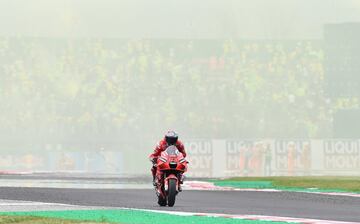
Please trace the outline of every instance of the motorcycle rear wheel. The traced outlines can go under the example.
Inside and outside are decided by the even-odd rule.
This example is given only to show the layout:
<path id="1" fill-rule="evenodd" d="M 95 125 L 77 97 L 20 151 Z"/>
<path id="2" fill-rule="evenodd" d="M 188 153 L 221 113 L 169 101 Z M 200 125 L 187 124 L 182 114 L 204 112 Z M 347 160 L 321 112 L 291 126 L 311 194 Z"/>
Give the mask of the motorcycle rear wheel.
<path id="1" fill-rule="evenodd" d="M 167 204 L 166 198 L 163 198 L 160 194 L 158 197 L 158 204 L 161 206 L 166 206 Z"/>

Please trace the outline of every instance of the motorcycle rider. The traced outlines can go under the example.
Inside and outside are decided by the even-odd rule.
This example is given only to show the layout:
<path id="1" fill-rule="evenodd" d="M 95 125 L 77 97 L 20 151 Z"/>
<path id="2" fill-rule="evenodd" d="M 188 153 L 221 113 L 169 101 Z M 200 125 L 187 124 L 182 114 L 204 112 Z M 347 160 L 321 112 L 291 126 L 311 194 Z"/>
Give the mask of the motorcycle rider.
<path id="1" fill-rule="evenodd" d="M 159 141 L 159 142 L 155 148 L 154 151 L 149 157 L 153 165 L 151 169 L 151 170 L 153 177 L 153 185 L 156 186 L 156 174 L 157 168 L 156 170 L 157 159 L 166 148 L 172 145 L 175 145 L 178 150 L 183 154 L 183 155 L 185 159 L 186 155 L 185 149 L 183 143 L 179 140 L 178 139 L 178 134 L 174 131 L 168 131 L 165 135 L 163 139 Z M 184 183 L 183 182 L 183 175 L 181 175 L 180 178 L 180 184 Z"/>

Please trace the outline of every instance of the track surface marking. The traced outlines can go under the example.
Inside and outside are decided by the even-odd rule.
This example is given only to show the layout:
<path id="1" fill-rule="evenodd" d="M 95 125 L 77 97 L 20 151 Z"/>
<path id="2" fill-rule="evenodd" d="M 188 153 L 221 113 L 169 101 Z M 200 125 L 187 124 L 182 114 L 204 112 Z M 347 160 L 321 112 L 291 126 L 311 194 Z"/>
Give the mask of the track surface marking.
<path id="1" fill-rule="evenodd" d="M 177 198 L 175 207 L 171 208 L 166 207 L 162 208 L 157 205 L 155 195 L 153 190 L 139 189 L 135 190 L 125 189 L 78 189 L 34 188 L 20 188 L 0 187 L 0 199 L 17 200 L 68 204 L 86 206 L 121 207 L 171 211 L 177 211 L 203 213 L 241 214 L 288 217 L 344 221 L 360 222 L 360 199 L 351 197 L 336 196 L 289 192 L 252 192 L 230 191 L 197 191 L 187 190 L 181 193 Z"/>

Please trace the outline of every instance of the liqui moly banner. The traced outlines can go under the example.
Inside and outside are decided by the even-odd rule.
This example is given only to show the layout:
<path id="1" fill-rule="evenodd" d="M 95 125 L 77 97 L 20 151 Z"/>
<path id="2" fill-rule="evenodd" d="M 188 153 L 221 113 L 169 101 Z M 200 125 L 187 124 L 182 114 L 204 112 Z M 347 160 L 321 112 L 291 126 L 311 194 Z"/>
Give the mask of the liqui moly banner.
<path id="1" fill-rule="evenodd" d="M 360 171 L 360 140 L 323 140 L 323 158 L 324 168 L 328 170 L 339 171 L 356 171 L 356 170 Z"/>
<path id="2" fill-rule="evenodd" d="M 333 175 L 360 175 L 360 140 L 336 139 L 329 140 L 315 139 L 267 139 L 233 140 L 218 140 L 206 141 L 198 140 L 187 144 L 189 155 L 189 160 L 195 163 L 189 165 L 189 171 L 188 176 L 195 177 L 221 177 L 244 176 L 284 176 Z"/>
<path id="3" fill-rule="evenodd" d="M 212 141 L 204 140 L 193 140 L 195 141 L 191 141 L 185 142 L 185 146 L 187 153 L 187 159 L 189 162 L 188 175 L 190 176 L 203 177 L 212 177 L 213 167 L 213 162 L 214 158 L 213 153 L 213 145 Z"/>
<path id="4" fill-rule="evenodd" d="M 245 176 L 279 176 L 284 175 L 288 176 L 311 175 L 360 175 L 360 140 L 338 139 L 218 139 L 211 140 L 199 139 L 185 141 L 185 146 L 188 156 L 189 163 L 187 177 L 222 177 Z M 34 152 L 9 151 L 0 155 L 0 173 L 6 171 L 37 171 L 58 172 L 64 171 L 71 172 L 75 171 L 93 173 L 113 173 L 117 174 L 130 173 L 129 166 L 137 162 L 133 159 L 128 159 L 131 153 L 125 155 L 122 151 L 113 149 L 85 150 L 71 150 L 60 147 L 49 148 L 45 150 Z M 147 163 L 138 162 L 144 165 L 137 174 L 148 175 Z"/>

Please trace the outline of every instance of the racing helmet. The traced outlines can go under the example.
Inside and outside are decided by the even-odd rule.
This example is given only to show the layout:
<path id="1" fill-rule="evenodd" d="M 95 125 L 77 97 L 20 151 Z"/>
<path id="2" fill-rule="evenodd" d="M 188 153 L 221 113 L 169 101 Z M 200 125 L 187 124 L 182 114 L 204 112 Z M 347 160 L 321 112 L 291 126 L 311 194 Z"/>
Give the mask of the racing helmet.
<path id="1" fill-rule="evenodd" d="M 168 131 L 165 135 L 165 140 L 168 145 L 175 145 L 178 139 L 178 134 L 174 131 Z"/>

